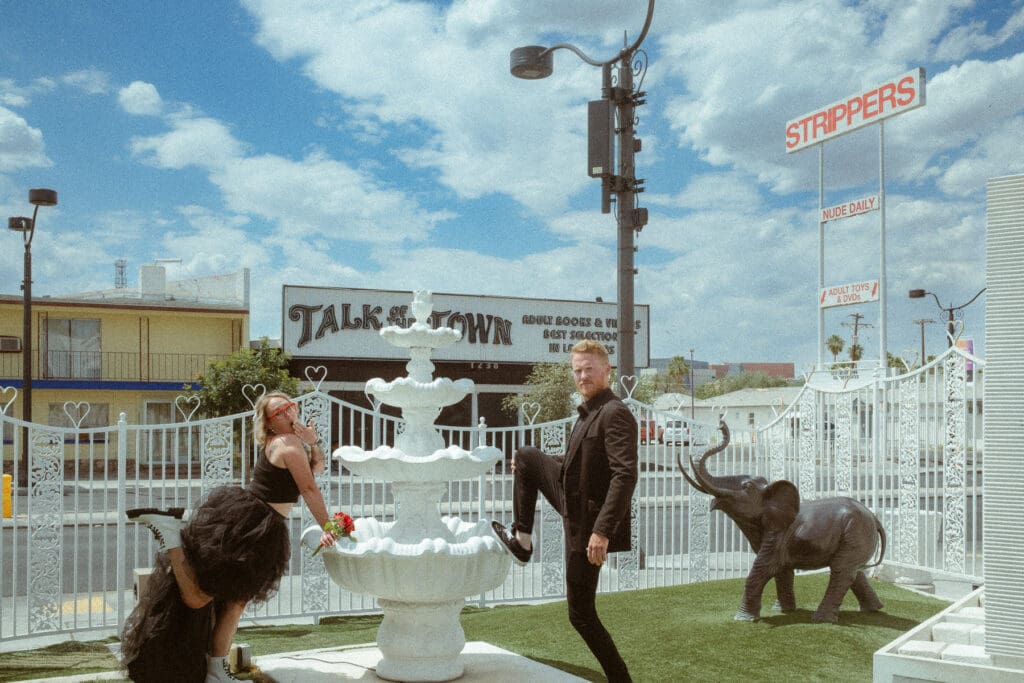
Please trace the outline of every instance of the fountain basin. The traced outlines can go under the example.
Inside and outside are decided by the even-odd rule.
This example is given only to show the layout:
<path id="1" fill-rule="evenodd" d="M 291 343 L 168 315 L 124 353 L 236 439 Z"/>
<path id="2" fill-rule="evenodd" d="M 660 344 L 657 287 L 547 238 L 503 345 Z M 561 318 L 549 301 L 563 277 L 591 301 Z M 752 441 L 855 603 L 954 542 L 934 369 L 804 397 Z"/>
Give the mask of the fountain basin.
<path id="1" fill-rule="evenodd" d="M 453 380 L 446 378 L 436 378 L 429 382 L 423 382 L 407 377 L 388 381 L 378 378 L 367 380 L 365 392 L 371 394 L 387 405 L 403 408 L 430 408 L 435 409 L 457 403 L 473 390 L 473 381 L 466 379 Z"/>
<path id="2" fill-rule="evenodd" d="M 501 450 L 490 446 L 480 446 L 469 452 L 455 445 L 436 450 L 432 454 L 424 456 L 410 455 L 402 449 L 384 445 L 369 452 L 354 446 L 344 446 L 335 450 L 333 455 L 348 469 L 356 475 L 395 482 L 426 481 L 444 482 L 475 477 L 490 471 L 503 456 Z"/>
<path id="3" fill-rule="evenodd" d="M 393 523 L 382 523 L 372 518 L 355 519 L 355 536 L 358 542 L 342 538 L 331 548 L 325 548 L 321 553 L 330 579 L 350 592 L 377 596 L 381 599 L 406 603 L 444 603 L 491 590 L 503 583 L 511 567 L 512 558 L 491 533 L 488 521 L 464 522 L 456 517 L 442 517 L 441 521 L 452 533 L 455 543 L 439 538 L 428 538 L 415 543 L 400 543 L 386 536 Z M 313 549 L 318 545 L 321 532 L 320 527 L 313 525 L 303 533 L 302 542 Z"/>
<path id="4" fill-rule="evenodd" d="M 380 330 L 380 334 L 389 344 L 403 348 L 440 348 L 454 343 L 461 339 L 461 332 L 454 329 L 445 327 L 436 329 L 423 322 L 417 322 L 406 328 L 395 326 L 388 326 Z"/>

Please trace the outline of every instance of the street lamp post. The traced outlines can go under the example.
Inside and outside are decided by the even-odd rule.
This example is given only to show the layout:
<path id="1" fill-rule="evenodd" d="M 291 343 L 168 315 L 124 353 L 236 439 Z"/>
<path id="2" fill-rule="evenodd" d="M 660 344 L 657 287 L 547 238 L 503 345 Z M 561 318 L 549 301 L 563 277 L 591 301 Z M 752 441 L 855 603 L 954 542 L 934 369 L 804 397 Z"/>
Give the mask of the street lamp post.
<path id="1" fill-rule="evenodd" d="M 36 218 L 40 206 L 54 206 L 58 204 L 57 191 L 39 188 L 29 190 L 29 202 L 35 206 L 32 217 L 9 217 L 8 228 L 13 231 L 22 233 L 24 248 L 24 277 L 22 286 L 24 298 L 23 311 L 23 330 L 22 347 L 23 359 L 22 420 L 27 423 L 32 421 L 32 317 L 31 313 L 32 291 L 31 246 L 36 225 Z M 28 456 L 29 450 L 27 426 L 24 431 L 21 469 L 19 475 L 19 485 L 26 485 L 28 481 Z"/>
<path id="2" fill-rule="evenodd" d="M 954 312 L 965 308 L 975 301 L 980 295 L 986 291 L 987 287 L 980 290 L 967 302 L 958 306 L 943 306 L 938 298 L 934 293 L 921 289 L 913 289 L 908 291 L 908 297 L 913 299 L 922 298 L 929 295 L 933 297 L 939 309 L 947 313 L 947 337 L 948 347 L 952 347 L 955 330 L 954 325 Z"/>
<path id="3" fill-rule="evenodd" d="M 588 174 L 602 180 L 602 213 L 610 213 L 611 195 L 616 195 L 617 249 L 617 301 L 618 366 L 620 378 L 635 377 L 634 260 L 634 231 L 639 232 L 647 222 L 648 210 L 635 206 L 635 195 L 643 190 L 643 180 L 635 177 L 634 155 L 641 150 L 641 141 L 635 137 L 635 108 L 645 103 L 645 93 L 634 87 L 634 72 L 641 75 L 646 72 L 646 54 L 638 48 L 647 35 L 653 14 L 654 0 L 649 0 L 646 19 L 638 39 L 631 45 L 626 46 L 614 57 L 603 62 L 592 59 L 575 46 L 565 43 L 552 46 L 524 46 L 512 50 L 510 57 L 510 71 L 514 77 L 533 80 L 548 77 L 553 71 L 553 51 L 566 48 L 592 66 L 602 67 L 602 100 L 589 102 L 588 159 Z M 612 172 L 614 151 L 618 153 L 616 173 Z M 612 66 L 617 64 L 616 81 L 613 85 Z M 644 59 L 633 62 L 641 54 Z"/>

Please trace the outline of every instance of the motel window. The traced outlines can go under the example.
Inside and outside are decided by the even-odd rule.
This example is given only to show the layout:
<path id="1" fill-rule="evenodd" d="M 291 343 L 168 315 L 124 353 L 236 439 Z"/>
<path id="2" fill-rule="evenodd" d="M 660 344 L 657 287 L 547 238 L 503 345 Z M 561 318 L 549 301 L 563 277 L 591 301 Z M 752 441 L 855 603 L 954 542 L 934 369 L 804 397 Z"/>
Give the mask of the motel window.
<path id="1" fill-rule="evenodd" d="M 48 318 L 45 327 L 45 359 L 46 363 L 45 376 L 49 378 L 84 379 L 98 379 L 102 377 L 100 319 L 78 319 Z"/>
<path id="2" fill-rule="evenodd" d="M 172 401 L 144 401 L 144 423 L 148 428 L 142 432 L 142 439 L 139 445 L 138 459 L 142 462 L 151 465 L 184 465 L 198 462 L 200 458 L 200 431 L 198 426 L 190 424 L 184 425 L 184 417 Z"/>
<path id="3" fill-rule="evenodd" d="M 109 404 L 103 403 L 82 403 L 75 406 L 70 406 L 64 403 L 49 403 L 48 408 L 48 419 L 47 424 L 54 427 L 75 428 L 78 420 L 77 428 L 81 430 L 97 428 L 107 428 L 111 426 Z M 106 431 L 91 434 L 82 431 L 77 434 L 71 433 L 66 436 L 65 441 L 94 442 L 101 442 L 106 440 Z"/>

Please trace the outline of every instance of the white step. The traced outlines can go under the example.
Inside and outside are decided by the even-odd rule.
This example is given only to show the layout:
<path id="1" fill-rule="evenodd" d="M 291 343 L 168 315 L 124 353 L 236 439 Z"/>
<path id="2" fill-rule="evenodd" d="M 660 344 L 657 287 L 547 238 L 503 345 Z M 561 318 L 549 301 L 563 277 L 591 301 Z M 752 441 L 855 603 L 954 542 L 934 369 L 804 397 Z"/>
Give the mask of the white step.
<path id="1" fill-rule="evenodd" d="M 956 662 L 987 666 L 993 666 L 992 657 L 986 653 L 983 646 L 958 644 L 949 644 L 942 652 L 941 659 L 944 661 Z"/>
<path id="2" fill-rule="evenodd" d="M 932 641 L 911 640 L 903 644 L 898 651 L 898 655 L 919 657 L 931 659 L 941 659 L 941 654 L 948 645 L 947 643 Z"/>
<path id="3" fill-rule="evenodd" d="M 985 612 L 983 607 L 973 607 L 964 607 L 959 610 L 948 615 L 947 620 L 951 622 L 970 623 L 977 625 L 983 625 L 985 622 Z"/>
<path id="4" fill-rule="evenodd" d="M 976 624 L 945 621 L 933 625 L 931 637 L 934 641 L 954 644 L 971 645 L 971 632 L 976 626 Z"/>

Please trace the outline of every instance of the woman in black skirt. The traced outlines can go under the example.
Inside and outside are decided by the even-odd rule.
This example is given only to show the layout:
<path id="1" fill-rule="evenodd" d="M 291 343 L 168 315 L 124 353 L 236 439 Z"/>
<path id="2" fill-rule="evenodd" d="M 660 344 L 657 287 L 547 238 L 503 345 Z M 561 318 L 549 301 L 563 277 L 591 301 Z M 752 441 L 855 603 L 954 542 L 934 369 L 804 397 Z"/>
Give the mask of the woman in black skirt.
<path id="1" fill-rule="evenodd" d="M 256 402 L 254 416 L 254 437 L 260 448 L 250 487 L 224 486 L 213 490 L 184 523 L 184 509 L 159 510 L 150 508 L 127 510 L 129 519 L 147 525 L 156 536 L 161 549 L 145 596 L 140 600 L 126 622 L 122 639 L 122 660 L 132 680 L 141 683 L 213 683 L 232 680 L 226 660 L 240 618 L 248 602 L 262 602 L 275 592 L 289 562 L 291 547 L 286 520 L 300 494 L 322 529 L 330 518 L 313 474 L 324 471 L 325 456 L 312 423 L 300 423 L 297 405 L 284 392 L 270 392 Z M 336 537 L 329 531 L 322 532 L 321 545 L 333 545 Z"/>

